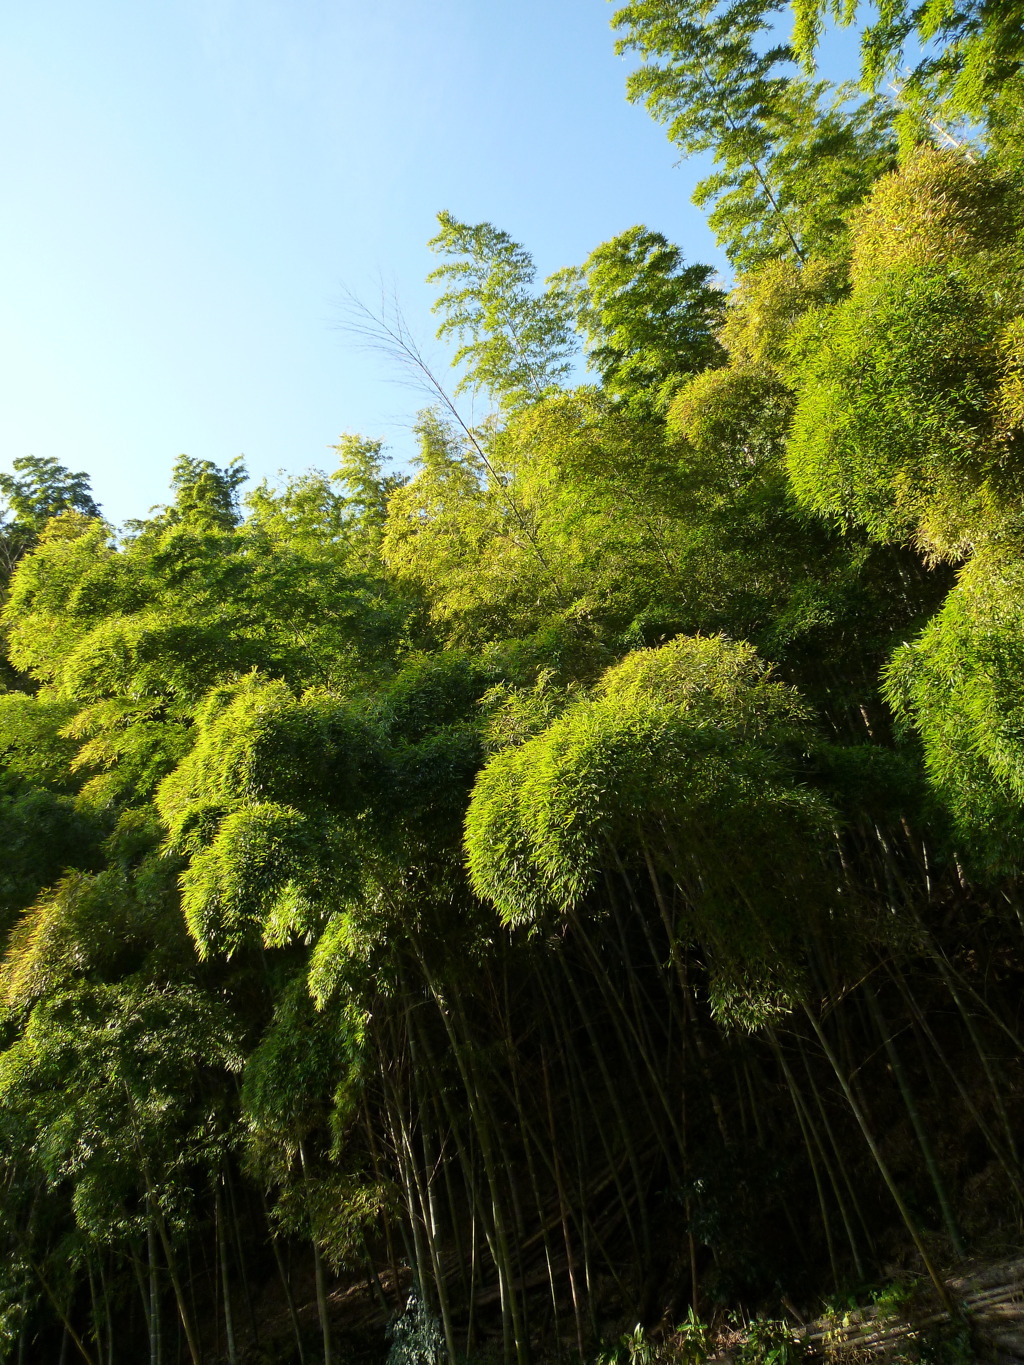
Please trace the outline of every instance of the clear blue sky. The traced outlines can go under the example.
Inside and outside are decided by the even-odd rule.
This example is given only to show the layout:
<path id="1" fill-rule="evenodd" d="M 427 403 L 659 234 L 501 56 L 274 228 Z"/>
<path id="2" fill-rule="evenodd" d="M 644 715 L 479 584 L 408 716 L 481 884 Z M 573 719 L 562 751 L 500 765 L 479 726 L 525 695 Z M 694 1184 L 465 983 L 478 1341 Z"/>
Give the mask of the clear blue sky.
<path id="1" fill-rule="evenodd" d="M 531 248 L 542 274 L 582 259 L 594 245 L 638 221 L 667 233 L 693 259 L 720 261 L 701 216 L 688 202 L 696 168 L 679 168 L 662 131 L 623 98 L 627 63 L 614 55 L 609 4 L 590 0 L 273 0 L 26 0 L 6 6 L 0 24 L 0 115 L 4 149 L 0 227 L 0 467 L 29 452 L 90 472 L 96 496 L 115 523 L 163 500 L 171 463 L 179 452 L 223 463 L 240 452 L 254 477 L 332 464 L 330 446 L 344 429 L 387 438 L 400 459 L 412 451 L 409 423 L 422 399 L 394 382 L 385 360 L 360 350 L 339 328 L 344 287 L 374 301 L 381 275 L 397 292 L 414 331 L 428 341 L 436 324 L 423 278 L 435 263 L 425 244 L 442 207 L 469 221 L 491 220 Z"/>

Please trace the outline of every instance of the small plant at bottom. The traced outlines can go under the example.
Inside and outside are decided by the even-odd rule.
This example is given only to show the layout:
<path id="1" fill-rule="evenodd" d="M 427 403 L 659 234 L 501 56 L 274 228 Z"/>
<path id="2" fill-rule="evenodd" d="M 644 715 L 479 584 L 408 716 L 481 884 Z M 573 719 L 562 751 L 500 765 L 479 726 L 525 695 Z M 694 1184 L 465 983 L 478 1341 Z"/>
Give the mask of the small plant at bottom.
<path id="1" fill-rule="evenodd" d="M 638 1323 L 632 1333 L 622 1339 L 622 1343 L 625 1348 L 628 1365 L 654 1365 L 658 1358 L 658 1351 L 656 1345 L 649 1340 L 642 1325 Z"/>
<path id="2" fill-rule="evenodd" d="M 749 1325 L 746 1338 L 739 1347 L 736 1358 L 743 1365 L 795 1365 L 806 1358 L 806 1348 L 786 1321 L 772 1319 L 755 1319 Z"/>
<path id="3" fill-rule="evenodd" d="M 387 1328 L 388 1348 L 387 1365 L 441 1365 L 445 1357 L 445 1344 L 442 1328 L 425 1303 L 415 1294 L 411 1294 L 404 1312 L 392 1319 Z"/>
<path id="4" fill-rule="evenodd" d="M 711 1328 L 695 1312 L 692 1304 L 689 1309 L 687 1318 L 676 1330 L 676 1338 L 671 1355 L 672 1360 L 680 1365 L 705 1365 L 713 1353 L 715 1345 Z"/>
<path id="5" fill-rule="evenodd" d="M 920 1298 L 920 1287 L 912 1282 L 904 1281 L 894 1281 L 875 1291 L 870 1296 L 870 1301 L 880 1317 L 899 1317 L 906 1316 Z"/>
<path id="6" fill-rule="evenodd" d="M 614 1346 L 607 1348 L 596 1357 L 595 1365 L 705 1365 L 715 1350 L 711 1328 L 696 1315 L 691 1307 L 686 1320 L 664 1341 L 651 1341 L 641 1323 L 637 1324 L 633 1331 L 620 1337 Z"/>
<path id="7" fill-rule="evenodd" d="M 595 1359 L 595 1365 L 653 1365 L 657 1358 L 657 1350 L 654 1344 L 648 1340 L 642 1324 L 638 1323 L 631 1333 L 622 1335 L 616 1344 L 600 1352 Z"/>

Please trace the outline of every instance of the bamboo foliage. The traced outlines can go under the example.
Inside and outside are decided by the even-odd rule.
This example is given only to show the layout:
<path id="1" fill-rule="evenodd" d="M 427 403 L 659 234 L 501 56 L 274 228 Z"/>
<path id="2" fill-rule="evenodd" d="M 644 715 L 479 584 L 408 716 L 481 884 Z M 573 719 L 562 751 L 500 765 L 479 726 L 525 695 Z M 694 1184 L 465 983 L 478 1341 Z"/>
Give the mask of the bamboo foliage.
<path id="1" fill-rule="evenodd" d="M 304 1363 L 345 1358 L 353 1314 L 390 1335 L 392 1359 L 593 1359 L 608 1334 L 707 1312 L 771 1306 L 872 1277 L 896 1246 L 945 1293 L 942 1264 L 1019 1235 L 1022 1216 L 1021 888 L 1020 177 L 1008 114 L 985 155 L 906 144 L 898 167 L 888 111 L 788 72 L 789 50 L 760 51 L 767 12 L 747 4 L 703 11 L 642 0 L 616 21 L 645 64 L 632 83 L 685 148 L 714 143 L 723 159 L 714 223 L 744 272 L 728 295 L 656 231 L 633 227 L 539 289 L 528 252 L 493 226 L 441 217 L 441 331 L 462 341 L 463 387 L 495 396 L 495 412 L 471 424 L 434 377 L 413 478 L 390 474 L 379 442 L 343 437 L 339 468 L 241 494 L 244 470 L 181 458 L 168 505 L 116 537 L 75 475 L 37 463 L 0 485 L 11 502 L 0 724 L 1 958 L 0 967 L 0 1360 L 239 1362 L 261 1349 Z M 600 382 L 568 386 L 574 324 Z M 818 20 L 801 10 L 805 56 Z M 279 1340 L 264 1308 L 280 1301 Z"/>

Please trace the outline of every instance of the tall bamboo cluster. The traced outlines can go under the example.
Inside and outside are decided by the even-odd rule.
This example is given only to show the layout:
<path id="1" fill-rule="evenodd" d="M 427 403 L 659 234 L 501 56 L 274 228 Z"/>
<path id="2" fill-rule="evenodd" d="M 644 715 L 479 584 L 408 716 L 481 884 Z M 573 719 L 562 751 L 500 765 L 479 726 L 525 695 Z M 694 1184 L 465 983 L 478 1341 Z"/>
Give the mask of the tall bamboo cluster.
<path id="1" fill-rule="evenodd" d="M 739 272 L 729 294 L 660 234 L 636 225 L 539 288 L 528 252 L 495 227 L 439 216 L 442 333 L 458 341 L 464 388 L 488 393 L 492 415 L 471 424 L 394 317 L 361 320 L 430 389 L 414 471 L 395 475 L 377 441 L 343 438 L 337 469 L 243 492 L 244 470 L 181 457 L 168 504 L 118 535 L 99 517 L 83 476 L 31 458 L 0 480 L 9 508 L 0 717 L 0 905 L 5 946 L 0 971 L 0 1362 L 341 1362 L 359 1337 L 400 1361 L 591 1359 L 626 1327 L 789 1305 L 864 1286 L 898 1263 L 942 1288 L 949 1265 L 1019 1243 L 1023 1218 L 1024 973 L 1024 502 L 1024 199 L 1016 67 L 1003 71 L 976 146 L 939 146 L 920 102 L 894 112 L 774 70 L 792 54 L 763 44 L 770 16 L 744 2 L 710 11 L 641 0 L 616 20 L 644 64 L 632 85 L 683 148 L 711 145 L 727 105 L 715 218 Z M 963 43 L 994 41 L 985 15 L 915 87 L 964 100 Z M 572 347 L 582 348 L 594 382 L 570 385 Z M 808 180 L 807 137 L 830 172 Z"/>

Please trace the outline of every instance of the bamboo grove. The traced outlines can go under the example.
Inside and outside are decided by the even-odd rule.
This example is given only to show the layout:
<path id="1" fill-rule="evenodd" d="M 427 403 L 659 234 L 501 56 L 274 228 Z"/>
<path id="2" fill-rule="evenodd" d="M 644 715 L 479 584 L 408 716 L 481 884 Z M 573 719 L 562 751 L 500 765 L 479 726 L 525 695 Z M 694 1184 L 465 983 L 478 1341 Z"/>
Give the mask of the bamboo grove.
<path id="1" fill-rule="evenodd" d="M 528 251 L 495 227 L 439 215 L 436 282 L 441 332 L 458 346 L 456 391 L 431 372 L 398 315 L 357 322 L 428 389 L 413 472 L 394 473 L 378 441 L 344 436 L 337 468 L 243 491 L 245 469 L 179 458 L 168 504 L 117 532 L 103 520 L 85 478 L 48 459 L 22 458 L 2 477 L 5 650 L 0 698 L 3 960 L 0 969 L 0 1360 L 14 1362 L 336 1361 L 346 1358 L 341 1290 L 358 1285 L 399 1361 L 590 1359 L 626 1325 L 799 1302 L 904 1265 L 937 1283 L 943 1266 L 1018 1244 L 1024 1215 L 1024 1021 L 1024 183 L 1020 12 L 991 5 L 886 12 L 864 32 L 864 87 L 835 89 L 814 73 L 817 9 L 637 0 L 613 20 L 621 47 L 638 61 L 629 85 L 683 154 L 713 150 L 716 168 L 697 190 L 737 274 L 729 286 L 653 229 L 633 226 L 540 286 Z M 889 88 L 915 40 L 926 57 Z M 795 18 L 794 48 L 771 45 Z"/>

